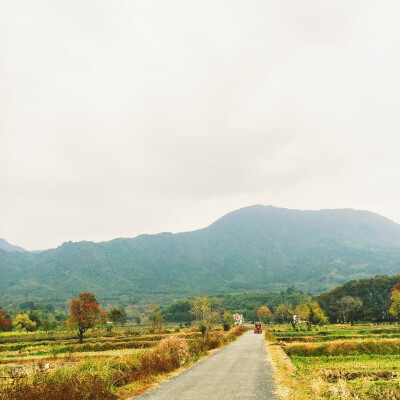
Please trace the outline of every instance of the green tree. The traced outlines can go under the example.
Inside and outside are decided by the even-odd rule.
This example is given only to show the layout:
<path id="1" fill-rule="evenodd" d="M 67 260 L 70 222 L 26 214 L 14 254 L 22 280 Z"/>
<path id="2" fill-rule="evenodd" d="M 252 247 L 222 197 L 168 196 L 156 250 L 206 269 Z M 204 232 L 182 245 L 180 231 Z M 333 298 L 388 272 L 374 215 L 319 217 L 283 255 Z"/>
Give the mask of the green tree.
<path id="1" fill-rule="evenodd" d="M 212 324 L 218 320 L 219 315 L 217 311 L 212 311 L 211 301 L 209 297 L 205 296 L 199 296 L 194 298 L 193 297 L 191 311 L 195 317 L 195 318 L 200 324 L 200 330 L 203 336 L 212 330 Z"/>
<path id="2" fill-rule="evenodd" d="M 190 323 L 194 320 L 194 316 L 191 312 L 191 301 L 188 299 L 180 299 L 175 301 L 165 308 L 163 310 L 163 314 L 166 321 L 182 323 Z"/>
<path id="3" fill-rule="evenodd" d="M 163 317 L 160 306 L 157 304 L 150 304 L 148 307 L 148 311 L 149 331 L 152 333 L 156 332 L 161 332 L 163 328 Z"/>
<path id="4" fill-rule="evenodd" d="M 350 323 L 353 327 L 355 319 L 359 316 L 362 309 L 362 303 L 361 299 L 357 297 L 355 298 L 351 296 L 344 296 L 338 301 L 339 311 L 341 318 L 341 322 L 346 323 Z"/>
<path id="5" fill-rule="evenodd" d="M 281 304 L 275 309 L 274 316 L 274 321 L 280 323 L 291 323 L 294 330 L 295 328 L 296 330 L 296 321 L 293 317 L 295 313 L 293 306 L 288 302 L 285 302 Z"/>
<path id="6" fill-rule="evenodd" d="M 127 320 L 127 316 L 126 312 L 124 308 L 113 308 L 108 314 L 108 316 L 111 322 L 115 325 L 120 324 L 121 326 L 125 325 L 125 324 Z"/>
<path id="7" fill-rule="evenodd" d="M 228 331 L 231 327 L 232 326 L 234 325 L 235 321 L 233 316 L 231 312 L 225 311 L 223 318 L 223 325 L 224 331 Z"/>
<path id="8" fill-rule="evenodd" d="M 53 314 L 49 314 L 44 318 L 43 318 L 41 327 L 44 331 L 48 332 L 49 330 L 53 330 L 57 327 L 57 323 Z"/>
<path id="9" fill-rule="evenodd" d="M 319 304 L 310 297 L 306 301 L 300 304 L 296 307 L 295 312 L 296 316 L 302 320 L 306 321 L 309 331 L 313 325 L 322 325 L 328 322 L 323 311 L 320 307 Z"/>
<path id="10" fill-rule="evenodd" d="M 28 313 L 30 320 L 35 322 L 36 324 L 36 329 L 37 329 L 41 328 L 42 322 L 43 317 L 40 311 L 36 310 L 33 310 Z"/>

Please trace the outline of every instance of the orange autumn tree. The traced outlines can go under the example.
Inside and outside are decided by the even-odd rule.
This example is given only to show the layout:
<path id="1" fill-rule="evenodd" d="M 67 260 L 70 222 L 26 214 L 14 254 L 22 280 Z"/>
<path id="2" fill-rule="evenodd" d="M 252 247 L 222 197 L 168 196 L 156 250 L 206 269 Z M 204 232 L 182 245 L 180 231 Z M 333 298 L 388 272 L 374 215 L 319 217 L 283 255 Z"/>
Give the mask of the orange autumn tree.
<path id="1" fill-rule="evenodd" d="M 272 313 L 270 309 L 266 306 L 262 306 L 258 309 L 257 314 L 257 315 L 260 321 L 264 323 L 268 323 L 271 322 L 272 318 Z"/>
<path id="2" fill-rule="evenodd" d="M 67 321 L 67 324 L 70 329 L 78 329 L 79 342 L 82 343 L 83 339 L 83 334 L 89 329 L 93 327 L 97 324 L 105 323 L 107 319 L 107 312 L 101 309 L 99 304 L 94 294 L 88 292 L 84 293 L 80 293 L 78 299 L 71 300 L 69 304 L 70 312 L 70 316 Z"/>
<path id="3" fill-rule="evenodd" d="M 397 283 L 391 288 L 389 293 L 389 297 L 392 297 L 392 293 L 395 291 L 399 291 L 400 293 L 400 282 L 398 283 Z"/>
<path id="4" fill-rule="evenodd" d="M 8 331 L 11 327 L 11 319 L 8 315 L 6 311 L 7 310 L 0 309 L 0 331 Z"/>

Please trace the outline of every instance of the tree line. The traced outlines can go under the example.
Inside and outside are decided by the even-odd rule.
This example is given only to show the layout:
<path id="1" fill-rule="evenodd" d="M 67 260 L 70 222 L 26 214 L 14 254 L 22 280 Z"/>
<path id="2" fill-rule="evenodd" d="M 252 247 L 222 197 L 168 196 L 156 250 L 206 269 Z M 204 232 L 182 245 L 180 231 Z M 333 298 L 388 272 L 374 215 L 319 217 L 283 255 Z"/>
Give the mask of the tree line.
<path id="1" fill-rule="evenodd" d="M 389 276 L 379 275 L 374 278 L 348 281 L 348 283 L 316 296 L 297 291 L 292 287 L 280 292 L 253 292 L 222 295 L 211 297 L 210 300 L 214 307 L 228 310 L 233 313 L 237 312 L 243 314 L 247 322 L 254 322 L 258 320 L 265 323 L 274 322 L 279 323 L 284 322 L 291 323 L 295 326 L 299 321 L 304 321 L 310 325 L 316 325 L 328 322 L 333 323 L 348 323 L 352 324 L 356 321 L 364 322 L 394 322 L 400 317 L 396 312 L 398 291 L 400 290 L 400 275 Z M 178 299 L 162 310 L 165 320 L 188 325 L 194 319 L 190 311 L 192 299 Z"/>
<path id="2" fill-rule="evenodd" d="M 180 327 L 191 325 L 194 320 L 198 321 L 201 332 L 205 334 L 214 323 L 221 323 L 226 330 L 235 323 L 232 313 L 241 312 L 249 322 L 260 321 L 266 323 L 291 323 L 295 330 L 298 323 L 305 322 L 310 329 L 313 325 L 322 325 L 326 323 L 348 323 L 352 324 L 356 321 L 385 322 L 398 320 L 400 316 L 400 275 L 391 276 L 379 275 L 374 278 L 351 281 L 330 291 L 314 297 L 292 288 L 276 293 L 258 292 L 231 294 L 216 296 L 199 296 L 188 299 L 180 299 L 163 308 L 156 304 L 149 304 L 147 311 L 147 321 L 150 332 L 160 332 L 163 328 L 163 321 L 178 323 Z M 65 328 L 76 329 L 80 341 L 87 330 L 99 324 L 109 329 L 118 324 L 122 326 L 127 322 L 127 315 L 124 308 L 114 308 L 108 311 L 101 308 L 94 294 L 86 292 L 79 295 L 77 299 L 72 299 L 69 304 L 69 314 L 60 311 L 56 312 L 51 305 L 46 305 L 40 310 L 34 310 L 34 305 L 29 302 L 21 304 L 21 311 L 12 318 L 5 310 L 0 308 L 0 331 L 33 331 L 39 329 L 45 331 Z M 140 317 L 136 317 L 136 323 L 140 325 Z"/>

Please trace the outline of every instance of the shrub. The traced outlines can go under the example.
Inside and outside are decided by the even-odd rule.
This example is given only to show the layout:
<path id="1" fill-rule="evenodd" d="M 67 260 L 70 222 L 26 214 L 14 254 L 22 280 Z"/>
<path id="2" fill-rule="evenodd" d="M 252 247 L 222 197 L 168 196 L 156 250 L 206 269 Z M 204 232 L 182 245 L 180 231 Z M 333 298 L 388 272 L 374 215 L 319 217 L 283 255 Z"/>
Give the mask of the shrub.
<path id="1" fill-rule="evenodd" d="M 221 346 L 222 339 L 220 335 L 212 334 L 208 334 L 210 335 L 206 335 L 205 340 L 207 350 L 212 350 L 217 348 Z"/>
<path id="2" fill-rule="evenodd" d="M 233 334 L 236 336 L 240 336 L 245 333 L 248 332 L 248 328 L 245 326 L 243 324 L 232 329 L 231 332 Z"/>
<path id="3" fill-rule="evenodd" d="M 145 353 L 141 356 L 140 369 L 141 375 L 148 375 L 154 373 L 169 372 L 179 367 L 188 360 L 190 354 L 189 351 L 189 347 L 186 340 L 175 335 L 172 335 L 160 341 L 152 352 Z"/>
<path id="4" fill-rule="evenodd" d="M 189 355 L 189 348 L 186 339 L 179 337 L 175 335 L 172 335 L 160 341 L 157 347 L 157 351 L 166 353 L 170 356 L 177 356 L 180 363 L 188 361 Z"/>

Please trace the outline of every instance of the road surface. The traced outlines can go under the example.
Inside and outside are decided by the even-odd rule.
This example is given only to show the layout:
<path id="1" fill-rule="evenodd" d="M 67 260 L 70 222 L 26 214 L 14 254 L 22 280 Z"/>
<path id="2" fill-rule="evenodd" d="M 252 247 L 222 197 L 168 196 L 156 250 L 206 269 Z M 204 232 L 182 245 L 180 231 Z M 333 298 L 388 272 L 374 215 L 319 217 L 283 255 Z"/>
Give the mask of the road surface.
<path id="1" fill-rule="evenodd" d="M 138 398 L 142 400 L 210 400 L 253 399 L 274 400 L 278 398 L 273 394 L 274 386 L 270 362 L 267 360 L 263 335 L 248 332 L 234 342 L 213 353 L 212 355 L 152 390 Z"/>

